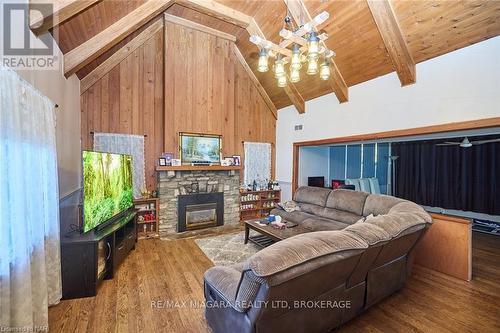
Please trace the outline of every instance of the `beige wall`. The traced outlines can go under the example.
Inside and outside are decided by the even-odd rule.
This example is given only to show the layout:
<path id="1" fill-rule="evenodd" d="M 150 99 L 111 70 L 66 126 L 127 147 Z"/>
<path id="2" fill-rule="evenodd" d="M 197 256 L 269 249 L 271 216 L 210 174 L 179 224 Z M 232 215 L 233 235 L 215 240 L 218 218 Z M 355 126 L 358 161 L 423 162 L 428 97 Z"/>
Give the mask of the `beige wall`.
<path id="1" fill-rule="evenodd" d="M 80 187 L 81 161 L 80 136 L 80 80 L 74 75 L 67 80 L 62 73 L 62 64 L 63 55 L 54 43 L 59 61 L 59 70 L 16 70 L 22 77 L 33 85 L 33 86 L 59 106 L 56 110 L 56 121 L 57 149 L 59 181 L 59 196 L 63 197 Z M 16 37 L 22 38 L 22 27 L 16 30 Z"/>

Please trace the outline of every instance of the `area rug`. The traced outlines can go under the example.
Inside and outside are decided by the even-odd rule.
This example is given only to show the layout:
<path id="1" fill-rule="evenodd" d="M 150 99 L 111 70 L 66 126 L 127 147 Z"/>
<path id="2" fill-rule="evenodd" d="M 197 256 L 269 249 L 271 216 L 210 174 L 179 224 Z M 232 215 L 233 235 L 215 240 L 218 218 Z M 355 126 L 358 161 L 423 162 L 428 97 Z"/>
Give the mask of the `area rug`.
<path id="1" fill-rule="evenodd" d="M 198 246 L 215 265 L 219 265 L 226 266 L 245 261 L 249 257 L 262 249 L 253 243 L 244 244 L 244 232 L 240 232 L 238 233 L 234 233 L 216 236 L 197 239 L 195 241 Z M 252 236 L 252 230 L 250 235 Z"/>

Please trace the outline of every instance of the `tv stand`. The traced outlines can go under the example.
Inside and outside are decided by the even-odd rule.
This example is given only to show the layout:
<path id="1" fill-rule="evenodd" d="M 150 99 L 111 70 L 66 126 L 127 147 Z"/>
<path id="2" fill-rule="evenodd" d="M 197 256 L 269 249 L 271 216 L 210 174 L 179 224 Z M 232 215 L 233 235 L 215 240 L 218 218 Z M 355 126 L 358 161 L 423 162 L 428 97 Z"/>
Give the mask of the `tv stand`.
<path id="1" fill-rule="evenodd" d="M 68 225 L 76 217 L 72 214 L 78 214 L 78 208 L 61 207 L 61 254 L 62 276 L 62 299 L 68 299 L 95 296 L 101 281 L 113 278 L 119 266 L 135 246 L 137 239 L 136 213 L 132 210 L 101 230 L 93 230 L 83 234 L 76 232 L 72 233 L 65 232 L 64 226 Z"/>

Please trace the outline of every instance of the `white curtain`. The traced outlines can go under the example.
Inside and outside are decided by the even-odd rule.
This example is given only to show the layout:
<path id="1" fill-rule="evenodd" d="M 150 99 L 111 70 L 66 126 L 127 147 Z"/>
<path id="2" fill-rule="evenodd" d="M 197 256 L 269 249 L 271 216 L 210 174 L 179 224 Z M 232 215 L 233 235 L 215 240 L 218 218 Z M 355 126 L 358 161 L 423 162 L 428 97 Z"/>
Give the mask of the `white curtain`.
<path id="1" fill-rule="evenodd" d="M 94 133 L 94 150 L 96 151 L 132 155 L 132 166 L 134 194 L 135 198 L 141 198 L 141 189 L 145 188 L 145 174 L 144 151 L 144 136 L 140 135 L 133 135 L 109 133 Z"/>
<path id="2" fill-rule="evenodd" d="M 255 179 L 259 184 L 267 180 L 265 179 L 269 180 L 271 176 L 271 143 L 248 142 L 244 142 L 244 184 L 251 184 Z"/>
<path id="3" fill-rule="evenodd" d="M 59 302 L 61 295 L 61 270 L 60 255 L 58 191 L 54 104 L 11 70 L 0 65 L 0 327 L 23 332 L 45 329 L 48 324 L 48 306 Z"/>

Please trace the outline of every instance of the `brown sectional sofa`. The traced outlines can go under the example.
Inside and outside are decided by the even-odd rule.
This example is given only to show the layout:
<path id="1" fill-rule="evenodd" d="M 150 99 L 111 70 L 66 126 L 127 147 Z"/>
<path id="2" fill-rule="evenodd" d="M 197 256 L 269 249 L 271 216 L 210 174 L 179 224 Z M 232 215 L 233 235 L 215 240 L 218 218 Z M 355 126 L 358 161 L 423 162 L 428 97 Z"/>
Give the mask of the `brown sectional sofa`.
<path id="1" fill-rule="evenodd" d="M 277 208 L 271 213 L 310 228 L 311 232 L 286 239 L 261 250 L 243 263 L 227 267 L 216 266 L 209 269 L 205 274 L 206 319 L 213 332 L 326 332 L 351 319 L 367 308 L 402 288 L 410 272 L 412 250 L 432 219 L 420 206 L 408 201 L 384 195 L 371 195 L 367 193 L 347 190 L 330 190 L 321 188 L 301 187 L 296 192 L 294 198 L 301 210 L 288 213 Z"/>

